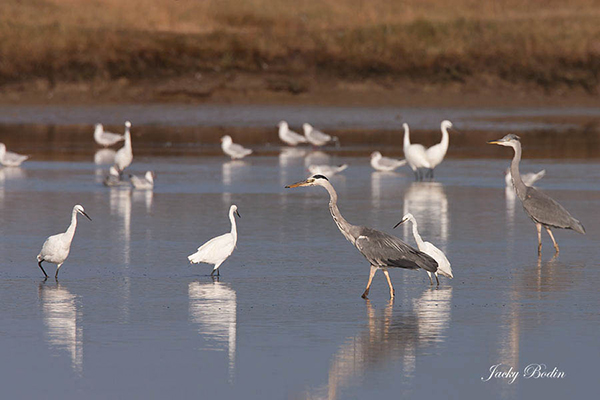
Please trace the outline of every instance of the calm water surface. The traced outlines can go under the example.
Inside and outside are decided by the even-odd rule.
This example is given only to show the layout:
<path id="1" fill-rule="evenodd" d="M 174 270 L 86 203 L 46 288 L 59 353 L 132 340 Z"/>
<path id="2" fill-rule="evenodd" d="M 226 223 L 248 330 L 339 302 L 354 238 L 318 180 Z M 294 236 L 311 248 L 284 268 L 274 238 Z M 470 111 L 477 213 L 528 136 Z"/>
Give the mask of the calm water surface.
<path id="1" fill-rule="evenodd" d="M 499 148 L 500 159 L 448 159 L 436 171 L 436 183 L 414 183 L 408 168 L 391 175 L 372 171 L 366 157 L 273 150 L 273 155 L 258 155 L 239 162 L 202 154 L 173 156 L 167 149 L 137 156 L 130 170 L 136 174 L 152 168 L 158 175 L 154 192 L 107 188 L 100 184 L 108 166 L 96 164 L 88 146 L 67 162 L 61 158 L 29 161 L 20 168 L 0 168 L 0 353 L 0 381 L 3 398 L 59 398 L 64 399 L 147 398 L 347 399 L 370 398 L 583 398 L 595 385 L 598 350 L 600 257 L 596 246 L 599 240 L 600 172 L 598 160 L 540 159 L 525 161 L 522 170 L 548 172 L 538 185 L 559 201 L 588 228 L 586 237 L 570 231 L 555 232 L 562 252 L 555 258 L 550 239 L 544 235 L 543 256 L 538 260 L 536 231 L 517 201 L 505 192 L 503 173 L 512 152 Z M 341 235 L 327 211 L 328 194 L 321 188 L 283 189 L 284 185 L 306 178 L 306 156 L 332 164 L 348 163 L 351 167 L 331 181 L 340 194 L 340 210 L 349 221 L 393 233 L 414 245 L 409 226 L 391 229 L 408 210 L 417 217 L 421 234 L 446 252 L 456 276 L 432 290 L 424 272 L 391 270 L 398 298 L 390 304 L 384 275 L 376 274 L 369 302 L 360 298 L 368 276 L 368 263 Z M 43 280 L 35 259 L 46 237 L 66 228 L 73 204 L 82 203 L 94 221 L 80 219 L 70 256 L 61 270 L 60 281 Z M 226 214 L 231 203 L 239 205 L 238 248 L 221 268 L 221 279 L 211 279 L 209 265 L 188 265 L 186 257 L 206 240 L 231 229 Z M 563 379 L 495 379 L 482 383 L 494 363 L 520 372 L 533 362 L 565 372 Z"/>

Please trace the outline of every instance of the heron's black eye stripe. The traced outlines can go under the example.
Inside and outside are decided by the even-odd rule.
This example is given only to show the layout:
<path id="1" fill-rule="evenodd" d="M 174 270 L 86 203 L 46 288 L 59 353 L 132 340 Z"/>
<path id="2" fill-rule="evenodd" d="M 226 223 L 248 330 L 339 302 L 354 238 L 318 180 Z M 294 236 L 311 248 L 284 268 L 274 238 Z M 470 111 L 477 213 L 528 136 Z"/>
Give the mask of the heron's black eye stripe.
<path id="1" fill-rule="evenodd" d="M 323 179 L 328 180 L 328 178 L 323 175 L 319 175 L 321 174 L 317 175 L 314 175 L 313 178 L 316 179 Z"/>

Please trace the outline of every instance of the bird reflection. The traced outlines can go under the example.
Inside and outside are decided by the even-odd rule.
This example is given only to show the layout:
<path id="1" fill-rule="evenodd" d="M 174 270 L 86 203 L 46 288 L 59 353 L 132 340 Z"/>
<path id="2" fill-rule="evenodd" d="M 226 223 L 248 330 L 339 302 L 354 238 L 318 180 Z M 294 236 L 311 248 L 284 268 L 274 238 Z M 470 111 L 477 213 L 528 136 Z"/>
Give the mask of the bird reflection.
<path id="1" fill-rule="evenodd" d="M 26 171 L 19 167 L 0 167 L 0 201 L 4 200 L 5 185 L 8 181 L 13 180 L 23 179 L 27 177 Z"/>
<path id="2" fill-rule="evenodd" d="M 329 369 L 327 386 L 318 390 L 316 396 L 309 394 L 307 398 L 326 398 L 330 400 L 336 399 L 344 388 L 359 380 L 371 370 L 379 369 L 400 360 L 403 366 L 403 378 L 409 380 L 414 378 L 419 348 L 438 342 L 445 341 L 444 332 L 449 324 L 452 293 L 452 287 L 437 290 L 433 289 L 426 290 L 420 298 L 414 300 L 412 309 L 393 309 L 393 300 L 389 302 L 383 310 L 377 310 L 370 301 L 366 301 L 367 324 L 363 332 L 354 337 L 347 339 L 332 358 Z"/>
<path id="3" fill-rule="evenodd" d="M 307 167 L 310 165 L 321 165 L 326 164 L 326 165 L 330 164 L 330 159 L 331 157 L 326 153 L 322 151 L 312 151 L 305 157 L 304 161 L 304 165 Z"/>
<path id="4" fill-rule="evenodd" d="M 110 165 L 114 164 L 114 163 L 116 152 L 115 150 L 111 149 L 103 148 L 105 149 L 99 149 L 94 155 L 94 163 L 97 165 Z"/>
<path id="5" fill-rule="evenodd" d="M 404 198 L 404 215 L 410 211 L 419 222 L 420 226 L 423 226 L 423 230 L 432 242 L 440 242 L 442 251 L 447 252 L 447 244 L 449 229 L 449 222 L 448 201 L 442 184 L 438 182 L 414 182 L 405 193 Z M 407 223 L 404 227 L 404 240 L 410 240 L 411 228 Z"/>
<path id="6" fill-rule="evenodd" d="M 384 196 L 383 191 L 384 188 L 394 188 L 398 185 L 393 184 L 394 179 L 400 175 L 394 172 L 386 172 L 376 171 L 371 173 L 371 202 L 373 208 L 380 208 L 381 204 L 381 199 L 388 196 Z"/>
<path id="7" fill-rule="evenodd" d="M 55 286 L 48 286 L 45 281 L 39 284 L 39 297 L 42 303 L 44 321 L 46 328 L 47 341 L 50 347 L 65 350 L 70 354 L 72 368 L 76 373 L 81 374 L 83 367 L 83 330 L 81 324 L 82 313 L 77 303 L 77 297 L 57 282 Z"/>
<path id="8" fill-rule="evenodd" d="M 190 321 L 198 325 L 199 333 L 207 344 L 207 348 L 213 350 L 228 350 L 228 369 L 229 383 L 233 382 L 235 367 L 236 345 L 236 316 L 237 309 L 236 292 L 227 285 L 216 280 L 209 283 L 195 281 L 188 284 L 189 308 Z"/>
<path id="9" fill-rule="evenodd" d="M 110 208 L 111 214 L 119 216 L 122 220 L 122 224 L 119 230 L 119 238 L 123 245 L 124 262 L 128 266 L 130 259 L 130 238 L 131 216 L 131 189 L 122 187 L 120 188 L 110 188 Z"/>
<path id="10" fill-rule="evenodd" d="M 285 185 L 291 177 L 287 176 L 290 171 L 289 167 L 295 165 L 295 164 L 302 165 L 302 158 L 306 155 L 307 151 L 303 149 L 292 147 L 286 147 L 282 148 L 278 158 L 279 160 L 279 164 L 280 184 Z"/>
<path id="11" fill-rule="evenodd" d="M 152 190 L 135 190 L 132 192 L 132 196 L 135 203 L 136 202 L 144 201 L 147 213 L 150 213 L 151 211 L 153 201 L 153 197 L 154 193 Z"/>
<path id="12" fill-rule="evenodd" d="M 231 185 L 234 179 L 239 178 L 240 173 L 245 169 L 248 164 L 246 162 L 238 160 L 232 160 L 222 164 L 222 176 L 223 184 L 227 186 Z"/>

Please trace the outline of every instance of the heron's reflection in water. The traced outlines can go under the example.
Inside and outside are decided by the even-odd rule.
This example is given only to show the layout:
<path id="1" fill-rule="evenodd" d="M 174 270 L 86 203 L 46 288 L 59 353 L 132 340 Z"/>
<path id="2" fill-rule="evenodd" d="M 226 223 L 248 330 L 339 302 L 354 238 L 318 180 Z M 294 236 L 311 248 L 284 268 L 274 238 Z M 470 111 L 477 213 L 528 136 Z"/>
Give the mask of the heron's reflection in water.
<path id="1" fill-rule="evenodd" d="M 216 277 L 213 282 L 192 282 L 188 284 L 189 307 L 190 320 L 197 325 L 200 334 L 207 344 L 207 348 L 211 350 L 226 350 L 228 355 L 228 372 L 229 382 L 232 383 L 234 378 L 236 349 L 236 327 L 237 309 L 236 292 L 226 284 L 220 282 Z"/>
<path id="2" fill-rule="evenodd" d="M 234 180 L 239 180 L 240 176 L 243 171 L 248 165 L 245 161 L 237 160 L 232 160 L 222 164 L 222 179 L 223 185 L 230 186 Z"/>
<path id="3" fill-rule="evenodd" d="M 336 399 L 343 389 L 356 383 L 371 370 L 378 370 L 385 366 L 399 361 L 402 362 L 402 379 L 411 380 L 414 376 L 420 348 L 442 342 L 446 339 L 444 332 L 449 325 L 452 293 L 452 287 L 426 290 L 420 298 L 413 300 L 412 309 L 393 308 L 393 301 L 389 302 L 383 310 L 377 310 L 368 300 L 366 304 L 368 322 L 363 332 L 347 340 L 333 357 L 330 364 L 327 387 L 317 391 L 316 396 L 309 394 L 307 398 L 319 398 Z"/>
<path id="4" fill-rule="evenodd" d="M 448 201 L 442 184 L 438 182 L 414 182 L 405 193 L 404 198 L 404 214 L 411 212 L 419 224 L 419 229 L 428 240 L 437 244 L 439 242 L 442 251 L 447 252 L 447 245 L 449 230 L 449 220 Z M 404 240 L 412 242 L 412 230 L 410 224 L 404 224 Z"/>
<path id="5" fill-rule="evenodd" d="M 39 284 L 39 297 L 42 303 L 43 315 L 46 331 L 47 341 L 50 347 L 62 350 L 66 350 L 70 356 L 72 368 L 76 373 L 81 374 L 83 369 L 83 330 L 81 324 L 82 314 L 77 303 L 77 296 L 73 294 L 57 282 L 55 286 L 49 285 L 45 281 Z"/>

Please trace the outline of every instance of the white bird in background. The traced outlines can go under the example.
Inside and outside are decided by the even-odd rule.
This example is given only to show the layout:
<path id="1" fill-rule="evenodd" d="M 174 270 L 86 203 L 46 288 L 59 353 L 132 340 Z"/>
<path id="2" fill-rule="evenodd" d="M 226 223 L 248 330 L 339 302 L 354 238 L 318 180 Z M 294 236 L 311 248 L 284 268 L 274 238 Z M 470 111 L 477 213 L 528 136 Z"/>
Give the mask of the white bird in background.
<path id="1" fill-rule="evenodd" d="M 529 186 L 533 186 L 533 184 L 545 176 L 546 170 L 545 172 L 545 168 L 537 173 L 529 173 L 521 174 L 521 178 L 525 184 L 525 185 Z M 512 175 L 508 167 L 505 172 L 505 180 L 506 186 L 510 188 L 514 188 L 512 181 Z"/>
<path id="2" fill-rule="evenodd" d="M 27 155 L 21 155 L 13 152 L 7 151 L 4 143 L 0 143 L 0 163 L 7 167 L 17 167 L 19 166 L 30 157 Z"/>
<path id="3" fill-rule="evenodd" d="M 135 189 L 146 190 L 153 189 L 154 185 L 154 180 L 155 174 L 151 171 L 147 171 L 143 177 L 139 177 L 134 175 L 129 175 L 131 182 Z"/>
<path id="4" fill-rule="evenodd" d="M 308 165 L 308 169 L 312 175 L 323 175 L 327 177 L 330 177 L 338 173 L 343 171 L 348 168 L 347 164 L 337 166 L 325 165 Z"/>
<path id="5" fill-rule="evenodd" d="M 125 142 L 123 147 L 118 150 L 115 156 L 115 167 L 120 173 L 132 163 L 133 157 L 131 138 L 130 130 L 131 124 L 128 120 L 125 123 Z"/>
<path id="6" fill-rule="evenodd" d="M 230 232 L 214 238 L 199 247 L 197 252 L 188 256 L 188 260 L 192 263 L 200 263 L 215 264 L 210 276 L 213 276 L 216 270 L 218 277 L 219 275 L 218 268 L 232 253 L 236 246 L 237 240 L 237 233 L 234 213 L 241 218 L 236 205 L 231 205 L 229 212 L 229 218 L 231 222 L 231 230 Z"/>
<path id="7" fill-rule="evenodd" d="M 409 126 L 405 123 L 403 124 L 404 132 L 404 138 L 403 147 L 405 158 L 407 162 L 415 174 L 415 180 L 423 180 L 422 170 L 423 168 L 430 169 L 431 165 L 427 157 L 425 148 L 420 144 L 411 144 L 410 139 Z"/>
<path id="8" fill-rule="evenodd" d="M 69 254 L 71 245 L 75 232 L 77 224 L 77 214 L 79 213 L 85 216 L 91 221 L 91 219 L 85 212 L 83 206 L 79 205 L 74 205 L 72 212 L 71 223 L 66 231 L 66 232 L 50 236 L 44 243 L 40 252 L 37 256 L 38 264 L 47 279 L 48 276 L 42 266 L 42 262 L 47 262 L 57 264 L 55 278 L 58 277 L 59 270 Z"/>
<path id="9" fill-rule="evenodd" d="M 285 121 L 281 121 L 278 125 L 279 129 L 278 134 L 280 139 L 287 144 L 291 146 L 295 146 L 301 143 L 307 143 L 307 139 L 303 136 L 289 129 L 288 123 Z"/>
<path id="10" fill-rule="evenodd" d="M 399 160 L 382 156 L 382 154 L 378 151 L 376 151 L 371 154 L 370 164 L 376 171 L 390 172 L 401 166 L 405 165 L 408 162 L 405 160 Z"/>
<path id="11" fill-rule="evenodd" d="M 228 135 L 226 135 L 221 138 L 221 146 L 224 153 L 229 156 L 233 159 L 241 159 L 248 155 L 250 155 L 253 151 L 242 146 L 238 144 L 233 143 L 232 138 Z"/>
<path id="12" fill-rule="evenodd" d="M 409 220 L 412 223 L 413 235 L 420 251 L 430 256 L 438 263 L 438 268 L 435 274 L 437 285 L 439 286 L 438 272 L 443 275 L 449 278 L 453 278 L 453 275 L 450 263 L 444 253 L 430 242 L 424 242 L 421 237 L 418 231 L 417 222 L 413 215 L 411 213 L 407 213 L 399 223 L 394 226 L 394 229 L 401 224 Z M 430 283 L 433 284 L 431 276 L 431 272 L 427 271 L 429 277 Z"/>
<path id="13" fill-rule="evenodd" d="M 315 146 L 322 146 L 332 141 L 336 143 L 336 146 L 339 146 L 339 140 L 337 137 L 326 134 L 318 130 L 315 130 L 309 123 L 304 123 L 303 126 L 304 135 L 308 141 Z"/>
<path id="14" fill-rule="evenodd" d="M 121 179 L 119 172 L 114 165 L 109 168 L 109 175 L 104 178 L 103 183 L 104 185 L 109 187 L 116 186 L 129 186 L 128 182 Z"/>
<path id="15" fill-rule="evenodd" d="M 125 140 L 125 136 L 120 134 L 104 131 L 103 125 L 100 123 L 96 123 L 94 133 L 94 138 L 97 143 L 102 146 L 105 147 L 111 146 L 121 141 Z"/>
<path id="16" fill-rule="evenodd" d="M 427 174 L 433 179 L 433 171 L 437 165 L 439 165 L 443 160 L 447 152 L 449 144 L 449 136 L 448 129 L 452 128 L 452 124 L 449 120 L 445 120 L 441 122 L 442 139 L 441 142 L 437 144 L 430 147 L 426 150 L 426 154 L 430 164 L 430 169 Z"/>

